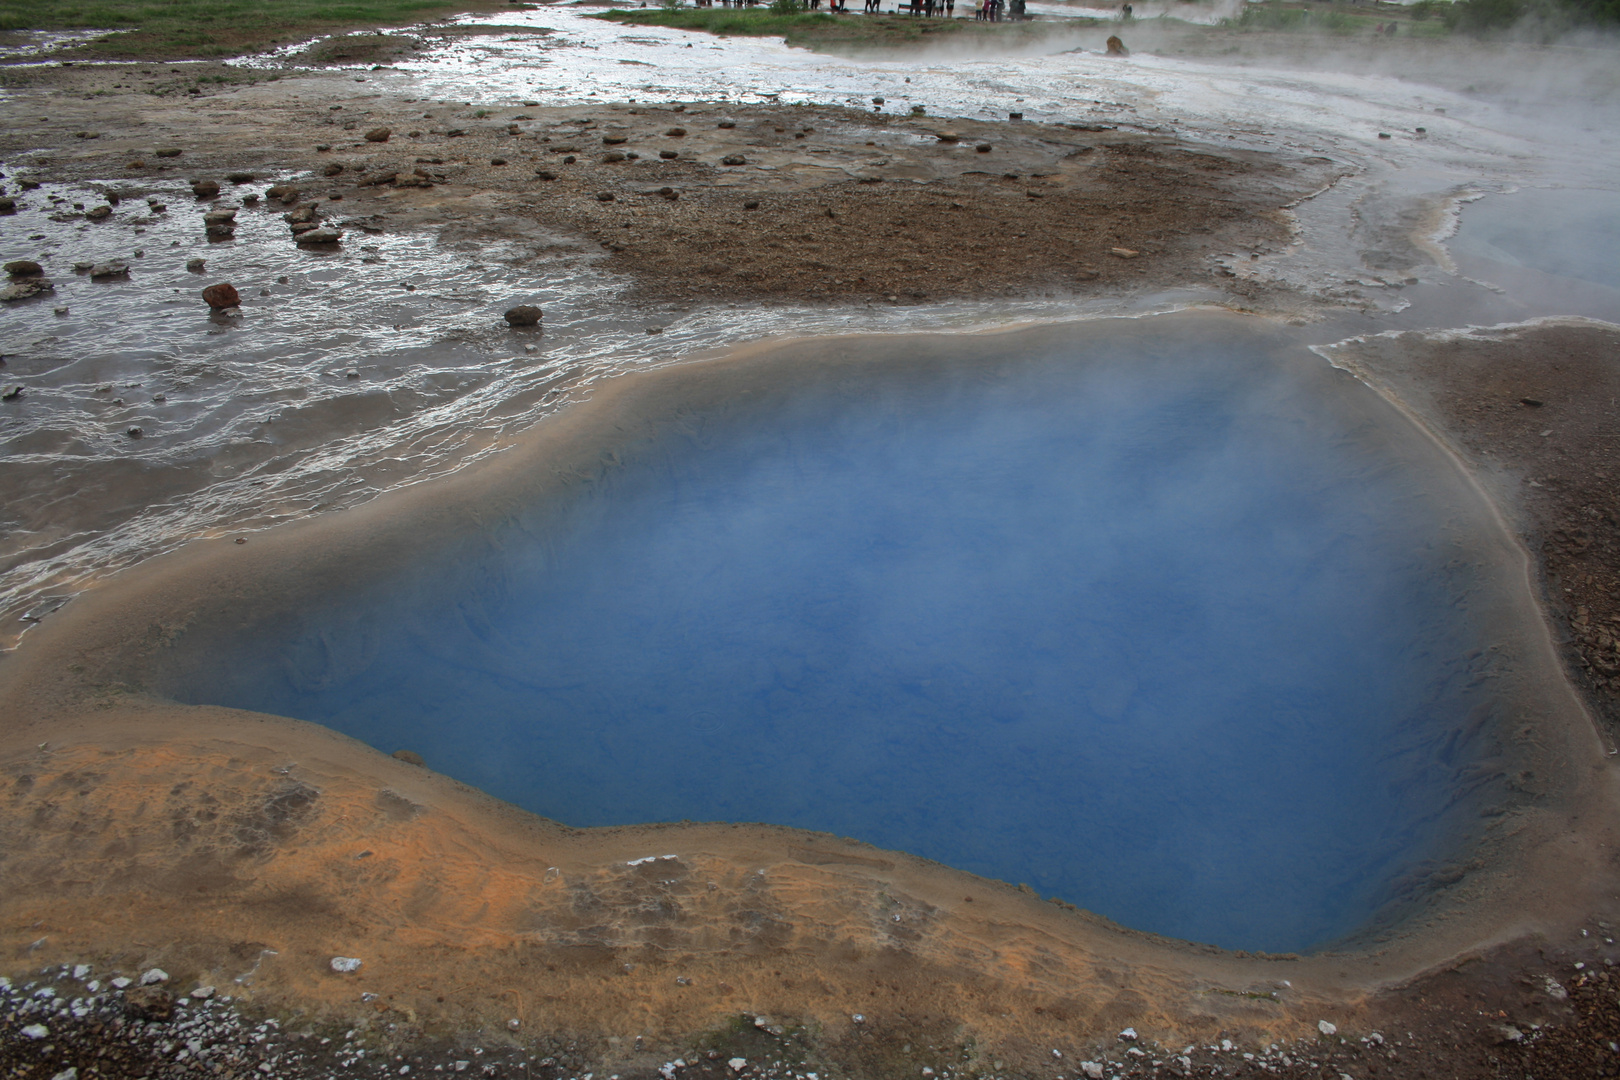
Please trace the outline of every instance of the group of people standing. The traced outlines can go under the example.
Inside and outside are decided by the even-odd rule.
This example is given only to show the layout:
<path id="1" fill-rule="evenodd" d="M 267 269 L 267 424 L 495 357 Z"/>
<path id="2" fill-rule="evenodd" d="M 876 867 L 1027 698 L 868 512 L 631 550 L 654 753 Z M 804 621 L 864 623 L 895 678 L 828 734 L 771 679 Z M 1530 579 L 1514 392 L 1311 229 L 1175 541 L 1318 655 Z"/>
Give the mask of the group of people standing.
<path id="1" fill-rule="evenodd" d="M 1005 19 L 1019 21 L 1025 19 L 1025 0 L 970 0 L 974 6 L 975 20 L 998 22 Z M 956 0 L 900 0 L 895 12 L 922 16 L 954 18 Z M 762 0 L 719 0 L 724 7 L 751 8 Z M 825 0 L 828 11 L 836 13 L 847 12 L 847 0 Z M 863 0 L 865 14 L 881 14 L 882 0 Z M 817 11 L 822 9 L 823 0 L 804 0 L 808 10 Z M 712 7 L 715 0 L 692 0 L 695 7 Z"/>

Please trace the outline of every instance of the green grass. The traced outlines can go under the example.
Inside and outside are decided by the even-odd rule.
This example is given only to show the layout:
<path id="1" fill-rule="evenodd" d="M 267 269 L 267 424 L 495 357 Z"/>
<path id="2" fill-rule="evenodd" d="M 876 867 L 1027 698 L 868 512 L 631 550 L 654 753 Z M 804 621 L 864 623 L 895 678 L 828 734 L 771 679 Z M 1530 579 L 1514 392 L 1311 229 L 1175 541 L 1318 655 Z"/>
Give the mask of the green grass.
<path id="1" fill-rule="evenodd" d="M 988 23 L 966 18 L 923 18 L 906 15 L 866 15 L 857 11 L 838 16 L 819 11 L 780 15 L 769 10 L 676 8 L 612 9 L 593 17 L 637 25 L 651 25 L 705 32 L 721 36 L 781 36 L 794 45 L 812 48 L 876 48 L 960 35 L 1039 36 L 1076 25 L 1090 25 L 1090 20 L 1076 20 Z M 971 14 L 971 0 L 956 0 L 959 11 Z M 884 0 L 891 7 L 896 0 Z"/>
<path id="2" fill-rule="evenodd" d="M 1426 37 L 1445 36 L 1447 27 L 1437 21 L 1424 22 L 1432 13 L 1432 8 L 1420 4 L 1397 12 L 1383 8 L 1366 14 L 1363 9 L 1341 4 L 1324 5 L 1317 3 L 1307 6 L 1275 0 L 1262 4 L 1247 4 L 1238 18 L 1223 20 L 1221 26 L 1238 30 L 1325 33 L 1345 35 L 1354 34 L 1370 34 L 1377 26 L 1400 23 L 1398 34 L 1408 37 Z"/>
<path id="3" fill-rule="evenodd" d="M 509 9 L 509 5 L 483 0 L 357 0 L 333 3 L 326 0 L 5 0 L 0 5 L 0 30 L 47 30 L 100 29 L 128 31 L 90 43 L 84 50 L 97 56 L 148 59 L 234 56 L 298 39 L 348 28 L 399 25 L 458 11 Z"/>

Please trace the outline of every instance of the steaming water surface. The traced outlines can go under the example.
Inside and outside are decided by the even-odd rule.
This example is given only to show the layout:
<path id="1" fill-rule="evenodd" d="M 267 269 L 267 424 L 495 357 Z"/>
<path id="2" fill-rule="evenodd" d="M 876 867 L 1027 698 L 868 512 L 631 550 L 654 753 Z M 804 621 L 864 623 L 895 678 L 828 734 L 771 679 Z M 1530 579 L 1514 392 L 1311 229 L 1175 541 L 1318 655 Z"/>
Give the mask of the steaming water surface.
<path id="1" fill-rule="evenodd" d="M 771 334 L 965 328 L 1175 306 L 1187 296 L 936 305 L 923 309 L 645 309 L 580 256 L 556 257 L 559 239 L 513 219 L 505 245 L 473 244 L 433 233 L 350 238 L 342 254 L 295 252 L 271 209 L 243 209 L 235 242 L 203 243 L 201 211 L 180 183 L 111 181 L 35 191 L 0 229 L 0 257 L 45 259 L 55 269 L 80 261 L 128 260 L 131 279 L 103 284 L 54 271 L 55 295 L 0 309 L 6 380 L 28 389 L 0 415 L 7 496 L 0 518 L 0 648 L 85 585 L 185 540 L 354 504 L 380 491 L 451 471 L 492 450 L 611 371 L 674 362 Z M 627 28 L 553 8 L 455 20 L 459 29 L 520 24 L 551 33 L 421 33 L 430 44 L 404 67 L 337 84 L 362 101 L 377 90 L 450 102 L 567 104 L 618 99 L 832 102 L 864 107 L 881 95 L 894 113 L 922 104 L 931 116 L 1026 117 L 1176 132 L 1189 143 L 1321 154 L 1344 166 L 1344 179 L 1294 208 L 1298 242 L 1278 253 L 1233 252 L 1220 261 L 1238 274 L 1374 313 L 1406 308 L 1400 326 L 1426 326 L 1423 310 L 1485 321 L 1574 313 L 1614 319 L 1620 311 L 1612 284 L 1589 294 L 1489 272 L 1473 276 L 1516 295 L 1507 300 L 1428 265 L 1391 265 L 1386 251 L 1428 203 L 1467 191 L 1490 194 L 1466 210 L 1459 245 L 1505 190 L 1568 175 L 1609 200 L 1617 153 L 1609 128 L 1562 99 L 1544 108 L 1368 70 L 1336 72 L 1302 61 L 1214 62 L 1138 52 L 1128 63 L 1097 55 L 1111 26 L 1079 27 L 1047 53 L 850 58 L 812 54 L 770 39 L 716 38 L 648 27 Z M 189 256 L 208 258 L 208 278 L 247 284 L 241 322 L 209 321 L 194 299 L 202 281 L 183 270 Z M 518 340 L 499 323 L 499 311 L 525 300 L 548 310 L 545 335 Z M 126 192 L 113 218 L 95 225 L 52 215 L 110 190 Z M 1579 240 L 1590 217 L 1566 202 L 1562 238 Z M 1141 23 L 1130 31 L 1139 46 L 1156 31 Z M 19 154 L 6 168 L 29 170 L 33 154 Z M 164 214 L 147 211 L 145 196 L 168 204 Z M 287 53 L 244 63 L 284 64 Z"/>
<path id="2" fill-rule="evenodd" d="M 1469 662 L 1489 637 L 1468 604 L 1476 573 L 1444 508 L 1366 393 L 1340 376 L 1262 358 L 1258 339 L 1188 335 L 1169 343 L 1145 330 L 1106 345 L 966 365 L 871 366 L 777 394 L 685 413 L 643 444 L 612 451 L 604 476 L 369 588 L 320 598 L 299 616 L 223 641 L 211 633 L 174 695 L 320 721 L 388 751 L 410 747 L 443 772 L 539 813 L 578 826 L 688 819 L 770 822 L 844 834 L 1034 887 L 1143 929 L 1235 947 L 1295 951 L 1360 929 L 1398 895 L 1401 877 L 1462 841 L 1442 814 L 1461 797 L 1491 705 Z"/>

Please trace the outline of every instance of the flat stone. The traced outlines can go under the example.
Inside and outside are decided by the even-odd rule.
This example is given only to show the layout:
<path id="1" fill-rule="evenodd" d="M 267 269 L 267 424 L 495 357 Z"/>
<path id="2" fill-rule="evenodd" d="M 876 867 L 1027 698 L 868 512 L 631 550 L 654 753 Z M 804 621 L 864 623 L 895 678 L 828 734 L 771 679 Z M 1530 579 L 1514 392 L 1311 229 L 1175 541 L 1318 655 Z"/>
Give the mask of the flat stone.
<path id="1" fill-rule="evenodd" d="M 15 260 L 4 264 L 4 269 L 6 273 L 14 277 L 37 276 L 43 274 L 43 269 L 40 264 L 32 260 Z"/>
<path id="2" fill-rule="evenodd" d="M 366 132 L 364 136 L 365 140 L 369 142 L 387 142 L 391 135 L 391 129 L 387 127 L 379 127 Z"/>

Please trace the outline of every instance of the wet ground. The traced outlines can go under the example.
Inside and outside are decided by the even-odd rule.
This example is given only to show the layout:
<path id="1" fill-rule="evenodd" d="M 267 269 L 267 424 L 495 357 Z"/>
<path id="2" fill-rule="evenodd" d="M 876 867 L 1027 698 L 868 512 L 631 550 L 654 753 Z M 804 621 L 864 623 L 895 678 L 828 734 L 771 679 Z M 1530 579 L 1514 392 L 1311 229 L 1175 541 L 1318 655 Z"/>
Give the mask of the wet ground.
<path id="1" fill-rule="evenodd" d="M 1606 53 L 1571 46 L 1476 53 L 1291 41 L 1287 52 L 1140 26 L 1129 62 L 1101 56 L 1103 27 L 1043 54 L 841 58 L 591 20 L 545 9 L 412 31 L 399 55 L 309 71 L 303 46 L 236 65 L 10 65 L 0 72 L 0 178 L 18 213 L 0 218 L 0 255 L 40 261 L 54 291 L 0 309 L 0 380 L 23 391 L 0 405 L 6 502 L 0 585 L 9 644 L 84 587 L 196 537 L 229 536 L 347 506 L 483 458 L 616 372 L 701 358 L 776 335 L 971 329 L 1214 303 L 1296 322 L 1298 338 L 1395 397 L 1480 474 L 1526 544 L 1576 683 L 1603 709 L 1615 690 L 1613 462 L 1610 327 L 1575 323 L 1475 332 L 1468 327 L 1557 317 L 1616 318 L 1608 235 L 1616 152 Z M 580 939 L 532 956 L 508 948 L 526 917 L 481 877 L 523 846 L 478 846 L 505 826 L 439 833 L 355 778 L 379 768 L 353 749 L 319 783 L 348 814 L 306 819 L 259 783 L 287 762 L 243 728 L 233 749 L 196 749 L 222 794 L 248 792 L 207 875 L 145 830 L 143 805 L 117 794 L 176 779 L 170 753 L 103 785 L 67 729 L 14 731 L 6 753 L 17 817 L 8 858 L 27 847 L 36 886 L 6 897 L 16 976 L 37 963 L 170 964 L 177 979 L 223 972 L 252 943 L 298 957 L 256 991 L 265 1008 L 297 1002 L 343 1022 L 375 1006 L 396 1054 L 466 1030 L 503 1031 L 524 962 L 560 967 L 540 1041 L 579 1031 L 574 1059 L 539 1044 L 500 1066 L 541 1075 L 719 1071 L 734 1043 L 675 1069 L 690 1031 L 758 1031 L 723 1018 L 761 1013 L 816 1018 L 811 1050 L 738 1046 L 847 1075 L 944 1075 L 963 1059 L 988 1075 L 1144 1075 L 1188 1070 L 1281 1075 L 1610 1076 L 1617 1011 L 1605 981 L 1605 896 L 1602 848 L 1550 849 L 1543 920 L 1396 984 L 1352 980 L 1298 1001 L 1250 969 L 1202 974 L 1189 991 L 1135 951 L 1052 960 L 1044 920 L 997 894 L 1002 930 L 909 940 L 868 921 L 894 889 L 817 876 L 818 857 L 787 857 L 771 906 L 744 874 L 723 884 L 726 927 L 743 958 L 704 960 L 714 996 L 693 1001 L 675 969 L 615 986 L 618 967 L 669 956 L 663 915 L 684 910 L 654 881 L 631 887 L 604 870 L 570 914 Z M 363 1001 L 319 966 L 357 935 L 386 958 L 381 998 Z M 370 813 L 405 837 L 384 875 L 352 880 L 354 824 Z M 115 835 L 127 887 L 80 874 L 114 849 L 89 848 L 73 872 L 42 858 L 65 837 Z M 168 886 L 183 879 L 222 890 L 190 943 L 147 941 L 142 928 L 206 914 Z M 70 1058 L 39 1049 L 9 1009 L 3 1050 L 19 1075 L 57 1075 Z M 280 216 L 312 203 L 345 233 L 337 247 L 298 249 Z M 212 317 L 196 293 L 221 279 L 241 289 L 240 314 Z M 172 828 L 210 828 L 220 809 L 177 792 Z M 500 314 L 518 301 L 546 309 L 543 331 L 509 331 Z M 234 240 L 209 243 L 202 212 L 239 205 Z M 861 898 L 818 923 L 806 914 L 829 887 Z M 125 261 L 129 274 L 94 281 L 74 264 Z M 1114 1033 L 1134 1023 L 1151 1042 L 1137 1060 Z M 455 866 L 451 881 L 420 889 L 423 862 Z M 599 1017 L 596 1045 L 556 1001 Z M 433 970 L 463 975 L 444 995 L 415 977 Z M 66 737 L 63 760 L 35 759 L 34 743 Z M 103 799 L 98 811 L 52 817 L 75 798 Z M 1559 792 L 1514 778 L 1553 814 Z M 432 784 L 415 801 L 465 808 Z M 632 932 L 592 912 L 636 910 Z M 220 182 L 221 196 L 197 200 L 192 179 Z M 289 203 L 265 197 L 275 182 L 300 189 Z"/>

